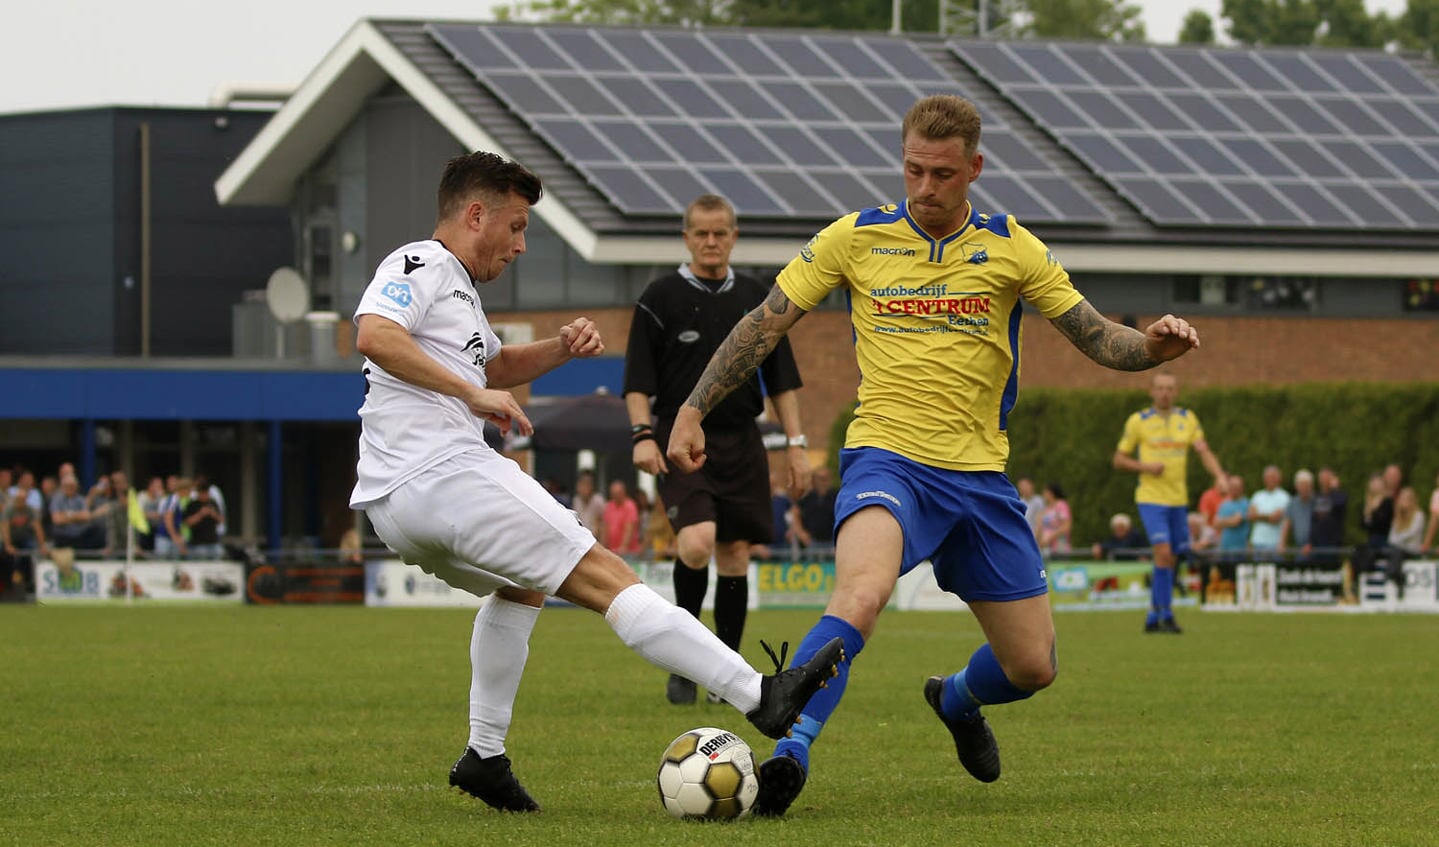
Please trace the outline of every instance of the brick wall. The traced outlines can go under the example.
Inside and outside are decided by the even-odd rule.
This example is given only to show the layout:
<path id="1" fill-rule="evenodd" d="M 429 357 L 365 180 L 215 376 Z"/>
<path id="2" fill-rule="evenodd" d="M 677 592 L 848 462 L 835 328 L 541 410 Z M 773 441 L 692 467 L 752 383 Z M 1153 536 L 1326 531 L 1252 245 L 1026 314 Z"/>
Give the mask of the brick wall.
<path id="1" fill-rule="evenodd" d="M 1243 317 L 1202 317 L 1195 319 L 1203 347 L 1167 367 L 1187 386 L 1346 381 L 1397 382 L 1439 379 L 1432 362 L 1439 345 L 1439 319 L 1338 319 Z M 800 398 L 805 431 L 817 456 L 823 454 L 830 426 L 840 411 L 854 402 L 858 379 L 847 313 L 821 310 L 808 315 L 790 332 L 805 385 Z M 1021 358 L 1021 388 L 1033 386 L 1114 388 L 1147 386 L 1148 375 L 1110 371 L 1091 362 L 1040 316 L 1025 316 Z M 581 309 L 562 312 L 517 312 L 491 316 L 497 320 L 533 323 L 536 340 L 551 336 L 577 313 L 595 320 L 607 345 L 606 355 L 623 355 L 631 314 L 631 309 Z M 1145 326 L 1157 316 L 1139 315 L 1138 326 Z"/>

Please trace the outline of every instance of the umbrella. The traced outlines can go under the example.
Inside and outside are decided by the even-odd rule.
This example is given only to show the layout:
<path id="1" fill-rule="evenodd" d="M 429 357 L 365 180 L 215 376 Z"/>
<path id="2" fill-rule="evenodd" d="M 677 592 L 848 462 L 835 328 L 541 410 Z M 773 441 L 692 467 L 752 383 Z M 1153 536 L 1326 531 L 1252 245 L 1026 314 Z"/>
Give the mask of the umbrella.
<path id="1" fill-rule="evenodd" d="M 528 438 L 513 434 L 508 444 L 510 450 L 563 451 L 591 450 L 598 452 L 628 452 L 631 448 L 629 417 L 623 397 L 606 393 L 567 397 L 534 397 L 524 410 L 534 427 L 534 434 Z"/>

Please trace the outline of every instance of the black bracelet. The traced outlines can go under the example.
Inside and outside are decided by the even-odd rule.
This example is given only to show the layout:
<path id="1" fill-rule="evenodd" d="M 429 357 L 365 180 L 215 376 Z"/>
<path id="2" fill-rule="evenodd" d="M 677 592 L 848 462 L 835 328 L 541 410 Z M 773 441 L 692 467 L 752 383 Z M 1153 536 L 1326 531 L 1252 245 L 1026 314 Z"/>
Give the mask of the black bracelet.
<path id="1" fill-rule="evenodd" d="M 652 430 L 652 426 L 647 423 L 640 423 L 631 425 L 631 435 L 637 435 L 643 432 L 648 432 Z"/>
<path id="2" fill-rule="evenodd" d="M 643 431 L 632 436 L 632 443 L 636 445 L 644 441 L 657 441 L 657 439 L 653 432 L 649 431 Z"/>

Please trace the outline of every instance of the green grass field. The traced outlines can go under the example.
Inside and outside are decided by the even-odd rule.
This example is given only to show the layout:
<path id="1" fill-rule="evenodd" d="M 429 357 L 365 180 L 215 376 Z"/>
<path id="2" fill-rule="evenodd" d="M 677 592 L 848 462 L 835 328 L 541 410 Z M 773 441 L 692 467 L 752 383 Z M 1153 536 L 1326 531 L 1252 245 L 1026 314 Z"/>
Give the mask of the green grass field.
<path id="1" fill-rule="evenodd" d="M 0 608 L 0 804 L 0 843 L 20 845 L 519 845 L 778 844 L 813 845 L 1439 845 L 1439 620 L 1415 616 L 1186 614 L 1184 636 L 1143 636 L 1136 614 L 1074 613 L 1059 615 L 1061 674 L 1055 686 L 1029 702 L 987 710 L 1004 752 L 1004 778 L 989 786 L 972 781 L 955 762 L 952 743 L 919 694 L 925 676 L 958 669 L 978 642 L 978 628 L 968 614 L 889 612 L 857 665 L 846 701 L 825 732 L 809 786 L 786 819 L 696 825 L 665 816 L 653 785 L 658 758 L 672 736 L 708 723 L 736 730 L 766 756 L 770 746 L 735 711 L 723 706 L 672 707 L 663 700 L 664 674 L 628 653 L 597 615 L 550 609 L 540 620 L 509 746 L 517 771 L 546 810 L 536 816 L 503 816 L 449 790 L 444 777 L 466 739 L 469 613 L 352 608 Z M 757 638 L 799 640 L 814 613 L 766 611 L 750 617 L 751 660 L 761 666 Z"/>

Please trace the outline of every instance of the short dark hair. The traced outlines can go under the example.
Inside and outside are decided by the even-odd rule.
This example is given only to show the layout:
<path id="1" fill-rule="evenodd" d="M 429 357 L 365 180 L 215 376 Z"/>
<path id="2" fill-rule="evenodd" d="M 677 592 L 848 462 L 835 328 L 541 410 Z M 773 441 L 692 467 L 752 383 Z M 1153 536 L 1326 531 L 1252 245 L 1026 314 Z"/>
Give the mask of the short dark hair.
<path id="1" fill-rule="evenodd" d="M 460 206 L 478 193 L 492 197 L 503 196 L 513 192 L 532 205 L 538 202 L 542 194 L 541 180 L 536 175 L 521 165 L 490 152 L 477 151 L 448 160 L 437 191 L 437 212 L 439 221 L 447 219 L 459 211 Z"/>

